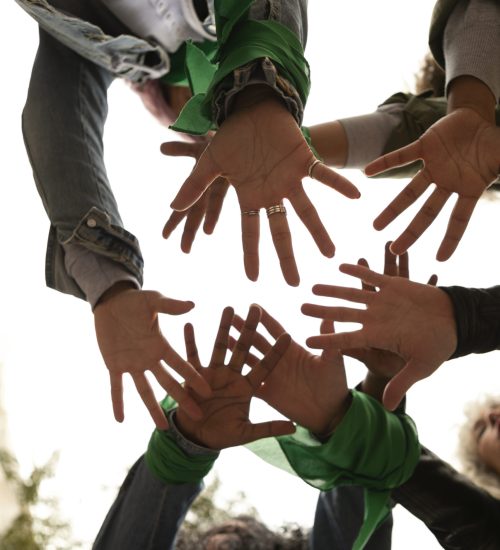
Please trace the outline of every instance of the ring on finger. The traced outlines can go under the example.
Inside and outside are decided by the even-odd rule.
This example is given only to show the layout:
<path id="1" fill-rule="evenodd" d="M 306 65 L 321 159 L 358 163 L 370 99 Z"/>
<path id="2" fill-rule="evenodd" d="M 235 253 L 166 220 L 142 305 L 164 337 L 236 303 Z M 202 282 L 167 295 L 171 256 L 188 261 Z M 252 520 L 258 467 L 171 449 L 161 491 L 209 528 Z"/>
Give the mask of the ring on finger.
<path id="1" fill-rule="evenodd" d="M 276 214 L 282 214 L 286 215 L 286 209 L 284 205 L 283 204 L 279 204 L 277 205 L 271 206 L 265 209 L 267 213 L 268 219 L 271 215 Z"/>

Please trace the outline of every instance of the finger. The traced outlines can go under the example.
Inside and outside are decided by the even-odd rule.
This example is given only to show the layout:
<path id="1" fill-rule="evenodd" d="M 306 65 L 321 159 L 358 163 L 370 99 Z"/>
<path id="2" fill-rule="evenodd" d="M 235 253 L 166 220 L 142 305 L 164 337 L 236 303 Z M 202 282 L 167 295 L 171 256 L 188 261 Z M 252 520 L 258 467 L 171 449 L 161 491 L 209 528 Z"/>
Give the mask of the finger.
<path id="1" fill-rule="evenodd" d="M 321 357 L 324 361 L 331 362 L 339 358 L 341 354 L 340 355 L 340 351 L 332 347 L 327 347 L 322 351 Z M 323 320 L 320 325 L 320 332 L 322 335 L 329 334 L 334 334 L 335 330 L 334 323 L 329 320 Z"/>
<path id="2" fill-rule="evenodd" d="M 161 430 L 164 430 L 168 428 L 168 423 L 163 411 L 157 401 L 153 391 L 149 382 L 144 374 L 133 374 L 132 378 L 137 390 L 141 397 L 155 423 L 156 427 Z"/>
<path id="3" fill-rule="evenodd" d="M 364 267 L 364 266 L 352 264 L 341 264 L 339 267 L 339 271 L 346 274 L 360 279 L 367 284 L 371 285 L 378 288 L 383 288 L 388 281 L 387 277 L 374 271 Z"/>
<path id="4" fill-rule="evenodd" d="M 207 234 L 212 234 L 218 221 L 226 194 L 229 187 L 229 184 L 227 180 L 223 178 L 218 178 L 212 185 L 208 197 L 208 199 L 203 230 Z"/>
<path id="5" fill-rule="evenodd" d="M 333 257 L 335 252 L 335 247 L 329 235 L 319 217 L 317 211 L 301 187 L 292 195 L 288 197 L 289 200 L 297 214 L 308 230 L 322 254 L 327 257 Z"/>
<path id="6" fill-rule="evenodd" d="M 238 372 L 241 372 L 245 364 L 247 355 L 252 344 L 255 333 L 260 320 L 261 312 L 259 306 L 251 305 L 244 326 L 236 343 L 230 360 L 228 366 L 232 369 Z"/>
<path id="7" fill-rule="evenodd" d="M 421 196 L 430 184 L 431 180 L 424 169 L 417 173 L 417 174 L 410 182 L 379 215 L 373 222 L 373 227 L 377 230 L 382 230 L 388 225 Z"/>
<path id="8" fill-rule="evenodd" d="M 418 239 L 433 222 L 446 203 L 450 196 L 449 192 L 436 188 L 426 201 L 413 220 L 406 229 L 391 245 L 391 251 L 398 255 L 403 254 L 411 246 L 415 243 Z"/>
<path id="9" fill-rule="evenodd" d="M 366 282 L 361 281 L 361 286 L 362 290 L 370 291 L 371 292 L 375 292 L 376 288 L 374 286 L 364 283 Z M 365 267 L 369 269 L 369 265 L 367 260 L 363 258 L 360 258 L 357 263 L 359 265 Z"/>
<path id="10" fill-rule="evenodd" d="M 409 279 L 409 257 L 408 252 L 406 252 L 401 255 L 398 258 L 399 265 L 398 266 L 398 276 L 407 279 Z"/>
<path id="11" fill-rule="evenodd" d="M 254 390 L 258 388 L 276 366 L 288 348 L 291 342 L 291 337 L 287 334 L 283 334 L 278 339 L 275 344 L 256 366 L 246 375 L 246 378 Z"/>
<path id="12" fill-rule="evenodd" d="M 386 154 L 372 161 L 366 166 L 364 171 L 367 176 L 372 176 L 380 173 L 392 168 L 410 163 L 421 158 L 421 149 L 419 140 L 397 150 Z"/>
<path id="13" fill-rule="evenodd" d="M 204 216 L 206 207 L 206 201 L 203 196 L 196 204 L 192 206 L 190 210 L 188 211 L 185 225 L 181 240 L 181 249 L 185 254 L 190 252 L 195 238 Z"/>
<path id="14" fill-rule="evenodd" d="M 384 257 L 384 275 L 391 276 L 398 276 L 397 256 L 391 252 L 390 247 L 392 243 L 391 240 L 385 244 Z"/>
<path id="15" fill-rule="evenodd" d="M 212 393 L 211 389 L 208 383 L 193 366 L 182 358 L 170 345 L 165 339 L 164 341 L 162 355 L 162 359 L 185 380 L 186 384 L 190 386 L 196 393 L 206 398 L 210 397 Z"/>
<path id="16" fill-rule="evenodd" d="M 477 203 L 477 199 L 471 199 L 459 197 L 453 209 L 444 238 L 441 244 L 436 257 L 438 261 L 445 261 L 451 257 L 458 245 L 464 233 Z"/>
<path id="17" fill-rule="evenodd" d="M 241 443 L 248 443 L 257 440 L 269 437 L 274 437 L 293 434 L 295 431 L 295 426 L 291 421 L 277 420 L 276 421 L 272 421 L 254 424 L 250 424 L 244 435 L 244 441 Z"/>
<path id="18" fill-rule="evenodd" d="M 246 364 L 250 366 L 250 367 L 254 367 L 256 365 L 260 362 L 260 359 L 252 353 L 248 352 L 246 360 Z M 230 351 L 233 351 L 235 348 L 237 340 L 231 336 L 229 336 L 228 346 Z M 255 341 L 254 343 L 254 347 L 255 345 Z"/>
<path id="19" fill-rule="evenodd" d="M 109 370 L 110 382 L 111 396 L 114 416 L 116 421 L 123 422 L 124 418 L 123 384 L 122 375 L 121 373 L 113 373 Z"/>
<path id="20" fill-rule="evenodd" d="M 385 388 L 383 396 L 383 405 L 389 410 L 395 410 L 409 389 L 418 381 L 426 376 L 422 376 L 416 366 L 410 362 L 405 367 L 388 382 Z"/>
<path id="21" fill-rule="evenodd" d="M 190 364 L 197 370 L 201 370 L 202 368 L 196 343 L 195 335 L 193 326 L 189 323 L 184 326 L 184 335 L 187 358 Z"/>
<path id="22" fill-rule="evenodd" d="M 267 310 L 261 307 L 261 322 L 262 324 L 273 338 L 278 339 L 282 334 L 286 333 L 285 328 L 273 317 L 271 315 Z"/>
<path id="23" fill-rule="evenodd" d="M 256 331 L 253 338 L 252 345 L 256 349 L 263 354 L 266 354 L 270 350 L 272 346 L 264 336 L 260 333 Z M 233 318 L 233 326 L 241 333 L 243 329 L 244 325 L 244 320 L 236 314 Z M 262 322 L 262 315 L 261 320 Z"/>
<path id="24" fill-rule="evenodd" d="M 347 197 L 353 199 L 359 198 L 361 196 L 359 191 L 350 181 L 322 163 L 315 164 L 313 175 L 314 179 L 337 191 Z"/>
<path id="25" fill-rule="evenodd" d="M 192 301 L 188 301 L 172 299 L 164 296 L 159 293 L 150 292 L 148 296 L 153 308 L 160 313 L 172 315 L 179 315 L 184 314 L 192 310 L 195 305 Z"/>
<path id="26" fill-rule="evenodd" d="M 282 272 L 286 282 L 292 286 L 298 286 L 300 282 L 300 278 L 294 256 L 290 231 L 285 214 L 278 213 L 269 216 L 269 224 L 275 249 L 279 259 Z"/>
<path id="27" fill-rule="evenodd" d="M 317 284 L 313 286 L 312 290 L 315 295 L 330 297 L 351 301 L 351 302 L 368 304 L 373 298 L 373 292 L 364 290 L 341 286 Z"/>
<path id="28" fill-rule="evenodd" d="M 220 171 L 217 166 L 212 160 L 209 154 L 205 151 L 201 156 L 190 175 L 184 182 L 170 206 L 173 210 L 182 211 L 186 210 L 190 207 L 197 201 L 216 178 L 220 175 Z"/>
<path id="29" fill-rule="evenodd" d="M 234 311 L 232 307 L 225 307 L 222 313 L 220 322 L 214 345 L 210 363 L 210 365 L 224 365 L 226 354 L 228 348 L 229 332 L 232 322 Z"/>
<path id="30" fill-rule="evenodd" d="M 302 305 L 301 310 L 303 314 L 317 318 L 342 322 L 351 322 L 362 323 L 365 311 L 360 309 L 341 307 L 330 307 L 307 303 Z"/>
<path id="31" fill-rule="evenodd" d="M 332 335 L 322 335 L 309 337 L 306 341 L 307 346 L 316 349 L 324 349 L 330 347 L 341 350 L 345 349 L 365 347 L 369 347 L 365 331 L 362 329 L 357 331 L 331 334 Z"/>
<path id="32" fill-rule="evenodd" d="M 160 364 L 151 369 L 151 371 L 157 380 L 162 387 L 178 404 L 186 413 L 190 417 L 195 420 L 199 420 L 203 417 L 203 413 L 200 407 L 188 393 L 184 387 L 169 374 L 163 366 Z"/>
<path id="33" fill-rule="evenodd" d="M 438 277 L 436 274 L 432 274 L 434 275 L 431 275 L 427 283 L 427 284 L 432 286 L 436 286 L 436 285 L 438 281 Z"/>
<path id="34" fill-rule="evenodd" d="M 177 157 L 180 156 L 186 156 L 196 158 L 198 157 L 203 149 L 201 148 L 199 143 L 192 143 L 177 141 L 171 142 L 165 142 L 160 145 L 160 150 L 164 155 Z"/>
<path id="35" fill-rule="evenodd" d="M 169 237 L 175 229 L 186 216 L 186 212 L 179 212 L 173 211 L 171 214 L 164 227 L 162 233 L 163 238 L 168 239 Z"/>
<path id="36" fill-rule="evenodd" d="M 258 279 L 259 271 L 259 252 L 258 250 L 260 234 L 260 219 L 259 215 L 254 215 L 242 214 L 241 222 L 242 224 L 242 242 L 244 257 L 244 266 L 246 275 L 250 280 L 255 281 Z"/>

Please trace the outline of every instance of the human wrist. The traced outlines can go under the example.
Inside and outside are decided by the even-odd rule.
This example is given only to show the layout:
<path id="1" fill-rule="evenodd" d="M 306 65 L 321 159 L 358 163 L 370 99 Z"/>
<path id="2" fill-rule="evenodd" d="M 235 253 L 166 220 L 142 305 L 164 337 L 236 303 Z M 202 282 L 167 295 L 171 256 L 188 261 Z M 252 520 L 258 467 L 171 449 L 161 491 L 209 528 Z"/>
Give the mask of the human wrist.
<path id="1" fill-rule="evenodd" d="M 491 124 L 495 124 L 495 114 L 496 100 L 489 87 L 479 79 L 468 75 L 464 75 L 456 78 L 451 81 L 448 89 L 448 113 L 464 108 L 472 109 L 485 120 Z"/>
<path id="2" fill-rule="evenodd" d="M 342 421 L 352 402 L 352 395 L 349 391 L 345 397 L 332 413 L 328 417 L 324 422 L 313 428 L 306 426 L 313 435 L 317 439 L 321 442 L 326 442 L 338 426 Z"/>
<path id="3" fill-rule="evenodd" d="M 136 285 L 131 281 L 125 280 L 123 281 L 119 281 L 115 283 L 103 293 L 96 303 L 95 308 L 108 302 L 112 299 L 126 291 L 133 290 L 138 290 Z"/>
<path id="4" fill-rule="evenodd" d="M 232 107 L 231 113 L 233 113 L 252 108 L 265 102 L 274 102 L 282 105 L 282 103 L 278 94 L 269 86 L 265 84 L 256 84 L 247 87 L 240 91 L 235 97 Z"/>
<path id="5" fill-rule="evenodd" d="M 391 378 L 385 376 L 379 375 L 371 371 L 368 371 L 365 377 L 360 386 L 360 391 L 369 395 L 381 403 L 384 390 L 387 384 Z"/>

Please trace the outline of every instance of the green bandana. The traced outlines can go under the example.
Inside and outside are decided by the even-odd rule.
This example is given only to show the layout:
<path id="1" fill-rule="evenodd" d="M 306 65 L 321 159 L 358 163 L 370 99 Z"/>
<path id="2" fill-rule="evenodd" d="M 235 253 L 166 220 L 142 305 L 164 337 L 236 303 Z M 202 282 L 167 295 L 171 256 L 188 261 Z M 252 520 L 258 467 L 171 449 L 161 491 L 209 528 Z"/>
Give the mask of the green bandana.
<path id="1" fill-rule="evenodd" d="M 328 441 L 322 444 L 305 429 L 299 426 L 295 434 L 262 440 L 246 445 L 249 449 L 271 464 L 300 477 L 309 484 L 321 490 L 327 490 L 342 485 L 359 485 L 365 488 L 365 507 L 364 522 L 352 550 L 361 550 L 377 527 L 387 516 L 390 510 L 390 490 L 404 483 L 412 474 L 420 456 L 420 447 L 414 423 L 407 415 L 390 413 L 379 403 L 366 394 L 352 390 L 353 401 L 343 420 Z"/>
<path id="2" fill-rule="evenodd" d="M 153 433 L 149 442 L 148 448 L 145 454 L 145 461 L 152 473 L 165 483 L 173 484 L 194 483 L 200 482 L 211 469 L 217 457 L 217 454 L 199 455 L 188 455 L 177 444 L 171 432 L 156 429 Z M 177 404 L 171 397 L 167 396 L 161 403 L 163 410 L 167 413 L 171 410 L 177 407 Z"/>
<path id="3" fill-rule="evenodd" d="M 212 62 L 207 55 L 192 43 L 187 43 L 185 56 L 187 77 L 193 93 L 193 98 L 186 104 L 172 128 L 177 131 L 198 135 L 202 135 L 215 128 L 212 119 L 212 102 L 214 93 L 220 83 L 237 68 L 257 59 L 268 57 L 279 67 L 282 75 L 290 81 L 297 91 L 305 105 L 309 92 L 310 85 L 309 66 L 303 54 L 303 48 L 297 37 L 285 25 L 272 21 L 256 21 L 248 19 L 249 9 L 254 0 L 215 0 L 217 39 L 217 48 Z"/>

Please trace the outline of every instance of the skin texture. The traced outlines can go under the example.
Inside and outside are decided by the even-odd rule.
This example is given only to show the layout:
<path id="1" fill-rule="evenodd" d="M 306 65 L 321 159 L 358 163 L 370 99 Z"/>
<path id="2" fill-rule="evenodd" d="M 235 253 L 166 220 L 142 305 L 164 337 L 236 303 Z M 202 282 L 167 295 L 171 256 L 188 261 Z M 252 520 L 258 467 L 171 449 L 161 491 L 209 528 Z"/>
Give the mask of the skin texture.
<path id="1" fill-rule="evenodd" d="M 364 171 L 369 177 L 393 168 L 419 160 L 423 160 L 424 166 L 410 182 L 379 215 L 374 221 L 374 228 L 381 231 L 422 196 L 432 183 L 435 187 L 405 231 L 393 242 L 391 249 L 394 254 L 401 254 L 414 244 L 435 219 L 452 195 L 457 196 L 447 229 L 436 256 L 439 261 L 444 261 L 451 257 L 461 240 L 478 200 L 487 187 L 496 180 L 500 165 L 500 129 L 495 126 L 494 111 L 495 103 L 488 88 L 478 80 L 470 77 L 460 77 L 451 83 L 448 106 L 449 113 L 429 128 L 418 140 L 407 146 L 382 156 L 367 165 Z"/>
<path id="2" fill-rule="evenodd" d="M 483 410 L 480 417 L 473 427 L 477 440 L 478 450 L 478 455 L 486 465 L 500 475 L 500 405 L 487 408 Z"/>
<path id="3" fill-rule="evenodd" d="M 235 189 L 242 213 L 281 204 L 284 199 L 288 200 L 324 255 L 330 257 L 334 255 L 335 248 L 313 205 L 304 191 L 302 182 L 315 158 L 293 117 L 266 87 L 251 86 L 249 92 L 240 92 L 234 111 L 226 120 L 203 152 L 190 175 L 181 187 L 171 205 L 174 210 L 183 211 L 191 207 L 219 176 L 225 178 Z M 300 279 L 293 252 L 291 236 L 286 216 L 280 213 L 269 216 L 270 230 L 284 277 L 288 284 L 295 286 L 299 284 Z M 259 215 L 242 215 L 242 237 L 245 271 L 250 280 L 257 280 L 259 272 L 259 260 L 258 249 L 260 228 Z M 359 198 L 359 192 L 350 182 L 324 165 L 320 164 L 314 168 L 313 178 L 350 198 Z"/>
<path id="4" fill-rule="evenodd" d="M 339 271 L 357 278 L 379 291 L 329 285 L 315 285 L 312 292 L 317 295 L 336 298 L 365 305 L 365 309 L 350 307 L 334 307 L 312 304 L 304 304 L 301 309 L 304 314 L 326 320 L 361 323 L 362 328 L 356 331 L 308 337 L 307 345 L 313 348 L 359 349 L 374 348 L 394 353 L 404 360 L 405 365 L 387 384 L 383 397 L 383 404 L 390 410 L 394 410 L 410 387 L 416 382 L 430 375 L 445 361 L 450 357 L 456 348 L 457 339 L 453 308 L 450 300 L 445 292 L 430 285 L 424 285 L 412 282 L 400 276 L 381 275 L 362 265 L 342 264 Z"/>
<path id="5" fill-rule="evenodd" d="M 200 408 L 188 393 L 168 372 L 163 363 L 168 364 L 190 384 L 192 388 L 206 397 L 211 393 L 210 387 L 200 374 L 169 345 L 159 328 L 159 314 L 179 315 L 189 312 L 195 305 L 191 302 L 175 300 L 166 297 L 155 291 L 145 291 L 132 288 L 115 288 L 116 293 L 108 292 L 94 310 L 95 329 L 99 347 L 110 376 L 111 393 L 114 415 L 117 421 L 122 422 L 124 418 L 123 385 L 123 374 L 130 374 L 141 397 L 156 425 L 160 429 L 166 429 L 168 425 L 145 373 L 151 371 L 162 388 L 171 395 L 187 413 L 199 418 L 202 414 Z"/>
<path id="6" fill-rule="evenodd" d="M 331 349 L 326 350 L 319 356 L 312 354 L 292 339 L 289 346 L 271 373 L 256 394 L 285 416 L 296 422 L 321 438 L 330 434 L 341 421 L 350 404 L 350 400 L 342 356 L 338 351 Z M 278 339 L 286 333 L 284 328 L 263 308 L 261 322 L 273 339 Z M 268 353 L 272 345 L 262 333 L 256 333 L 253 344 L 260 353 Z M 331 332 L 333 328 L 331 323 L 323 322 L 321 328 L 322 332 Z M 236 316 L 233 322 L 237 330 L 242 330 L 243 320 Z M 247 362 L 252 366 L 258 359 L 253 355 L 249 355 Z"/>
<path id="7" fill-rule="evenodd" d="M 242 329 L 241 335 L 235 345 L 229 361 L 225 364 L 225 359 L 228 348 L 229 334 L 234 313 L 231 307 L 224 309 L 209 365 L 205 368 L 201 365 L 195 340 L 193 327 L 188 324 L 185 328 L 186 351 L 189 360 L 203 378 L 210 384 L 213 394 L 208 398 L 203 398 L 191 391 L 188 384 L 188 390 L 202 411 L 202 419 L 193 419 L 181 408 L 176 413 L 176 422 L 182 433 L 190 440 L 209 448 L 217 450 L 233 446 L 241 445 L 261 438 L 289 434 L 295 431 L 293 424 L 287 421 L 273 421 L 254 424 L 249 419 L 250 401 L 266 378 L 271 374 L 290 343 L 290 336 L 284 335 L 278 339 L 261 360 L 256 362 L 249 373 L 243 376 L 242 372 L 259 323 L 261 312 L 258 307 L 252 306 Z"/>

